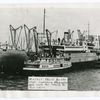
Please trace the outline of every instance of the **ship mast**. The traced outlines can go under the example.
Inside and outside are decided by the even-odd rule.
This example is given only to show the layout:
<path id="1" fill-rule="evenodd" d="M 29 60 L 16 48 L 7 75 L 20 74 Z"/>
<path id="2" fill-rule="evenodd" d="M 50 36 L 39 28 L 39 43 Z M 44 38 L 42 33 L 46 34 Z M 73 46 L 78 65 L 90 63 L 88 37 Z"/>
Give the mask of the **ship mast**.
<path id="1" fill-rule="evenodd" d="M 88 21 L 88 37 L 89 39 L 90 29 L 90 23 Z"/>
<path id="2" fill-rule="evenodd" d="M 41 41 L 42 43 L 44 36 L 45 38 L 45 15 L 46 11 L 44 7 L 44 9 L 43 20 L 43 36 L 41 36 Z"/>
<path id="3" fill-rule="evenodd" d="M 45 35 L 45 16 L 46 10 L 44 9 L 43 21 L 43 32 Z"/>

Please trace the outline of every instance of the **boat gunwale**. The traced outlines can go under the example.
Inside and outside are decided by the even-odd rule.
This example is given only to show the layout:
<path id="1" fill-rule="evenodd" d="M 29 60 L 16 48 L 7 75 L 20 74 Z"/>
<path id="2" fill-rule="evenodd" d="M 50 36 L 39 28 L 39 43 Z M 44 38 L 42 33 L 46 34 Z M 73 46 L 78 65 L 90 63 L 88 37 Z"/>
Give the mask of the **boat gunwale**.
<path id="1" fill-rule="evenodd" d="M 57 70 L 66 69 L 71 67 L 71 63 L 70 65 L 67 65 L 67 67 L 57 67 L 45 68 L 34 68 L 30 67 L 32 68 L 28 67 L 24 67 L 23 70 L 27 70 L 40 71 L 46 71 L 53 70 Z"/>

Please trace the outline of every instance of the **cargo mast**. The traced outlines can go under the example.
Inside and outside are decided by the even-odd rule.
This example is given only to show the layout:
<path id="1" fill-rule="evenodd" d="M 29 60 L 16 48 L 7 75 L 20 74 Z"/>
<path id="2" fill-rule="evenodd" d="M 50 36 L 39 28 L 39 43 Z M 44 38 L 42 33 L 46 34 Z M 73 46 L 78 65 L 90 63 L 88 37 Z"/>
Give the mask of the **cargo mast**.
<path id="1" fill-rule="evenodd" d="M 88 21 L 88 36 L 89 38 L 90 30 L 90 23 Z"/>
<path id="2" fill-rule="evenodd" d="M 44 9 L 43 21 L 43 32 L 45 35 L 45 16 L 46 10 Z"/>

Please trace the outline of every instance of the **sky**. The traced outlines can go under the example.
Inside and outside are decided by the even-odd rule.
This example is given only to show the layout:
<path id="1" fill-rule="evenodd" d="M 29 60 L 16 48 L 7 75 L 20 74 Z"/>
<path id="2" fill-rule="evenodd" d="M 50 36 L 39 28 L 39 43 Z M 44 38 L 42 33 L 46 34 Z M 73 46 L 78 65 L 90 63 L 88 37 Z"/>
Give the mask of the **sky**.
<path id="1" fill-rule="evenodd" d="M 46 8 L 46 28 L 50 30 L 52 32 L 56 30 L 58 30 L 58 37 L 63 37 L 63 33 L 69 29 L 74 30 L 74 35 L 76 38 L 77 33 L 77 29 L 80 29 L 82 31 L 87 30 L 88 26 L 88 23 L 90 23 L 90 34 L 100 34 L 100 8 L 56 8 L 50 7 L 52 8 Z M 0 7 L 0 42 L 4 42 L 7 41 L 10 36 L 10 31 L 9 26 L 10 24 L 15 28 L 19 27 L 21 25 L 23 26 L 25 24 L 30 28 L 36 26 L 37 26 L 37 30 L 38 32 L 42 32 L 43 30 L 43 12 L 44 8 L 25 7 L 21 7 L 21 6 L 19 7 Z M 22 34 L 25 34 L 24 29 L 22 29 Z"/>

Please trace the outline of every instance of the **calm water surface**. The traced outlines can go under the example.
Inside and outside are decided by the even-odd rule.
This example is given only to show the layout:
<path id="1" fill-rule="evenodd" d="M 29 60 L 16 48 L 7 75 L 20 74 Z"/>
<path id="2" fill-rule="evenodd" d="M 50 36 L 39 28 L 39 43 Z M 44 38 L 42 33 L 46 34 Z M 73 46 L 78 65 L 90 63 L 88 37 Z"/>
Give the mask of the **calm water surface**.
<path id="1" fill-rule="evenodd" d="M 69 90 L 76 90 L 80 91 L 87 90 L 85 91 L 94 90 L 100 90 L 100 68 L 90 68 L 86 69 L 87 68 L 80 70 L 81 69 L 76 70 L 72 69 L 72 70 L 68 72 L 63 74 L 64 75 L 59 75 L 61 76 L 68 77 L 68 81 L 69 85 L 68 83 L 69 87 L 68 86 Z M 5 75 L 7 76 L 2 75 L 1 77 L 0 75 L 0 90 L 27 90 L 28 82 L 28 76 L 17 76 L 19 75 L 11 76 L 11 75 L 9 76 Z"/>

